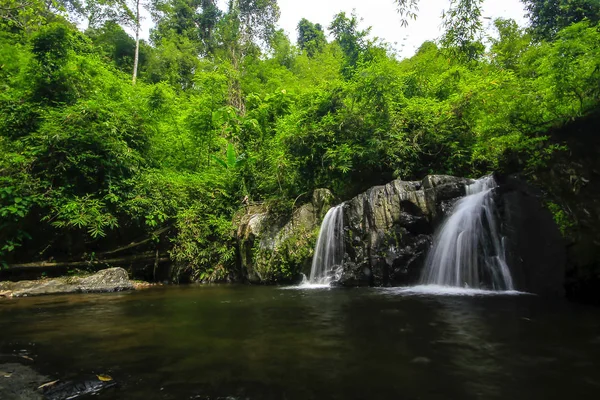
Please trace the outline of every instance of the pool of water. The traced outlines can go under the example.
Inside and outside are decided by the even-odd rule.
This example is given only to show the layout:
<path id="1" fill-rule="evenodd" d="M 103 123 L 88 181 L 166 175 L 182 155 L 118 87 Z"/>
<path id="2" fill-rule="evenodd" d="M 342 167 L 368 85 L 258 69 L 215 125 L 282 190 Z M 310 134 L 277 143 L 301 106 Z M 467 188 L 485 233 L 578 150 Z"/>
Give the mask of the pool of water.
<path id="1" fill-rule="evenodd" d="M 243 286 L 192 286 L 159 288 L 130 293 L 75 295 L 18 299 L 0 302 L 0 354 L 24 351 L 35 360 L 31 366 L 55 379 L 95 373 L 110 374 L 120 385 L 100 394 L 99 399 L 346 399 L 598 399 L 600 395 L 600 310 L 521 294 L 457 293 L 418 289 L 295 289 Z"/>

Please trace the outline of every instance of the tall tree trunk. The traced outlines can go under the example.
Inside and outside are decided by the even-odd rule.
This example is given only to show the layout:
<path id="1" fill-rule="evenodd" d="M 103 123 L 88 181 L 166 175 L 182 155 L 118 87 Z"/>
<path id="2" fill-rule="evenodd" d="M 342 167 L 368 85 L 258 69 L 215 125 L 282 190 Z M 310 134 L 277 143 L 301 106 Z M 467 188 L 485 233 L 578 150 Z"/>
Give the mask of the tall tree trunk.
<path id="1" fill-rule="evenodd" d="M 134 59 L 133 76 L 132 80 L 134 85 L 136 84 L 137 76 L 138 65 L 139 55 L 139 42 L 140 20 L 140 0 L 136 0 L 136 4 L 135 25 L 135 33 L 136 37 L 135 39 L 136 43 Z"/>
<path id="2" fill-rule="evenodd" d="M 233 70 L 228 83 L 228 104 L 238 109 L 240 115 L 245 115 L 245 106 L 244 101 L 242 97 L 242 92 L 240 78 L 241 73 L 239 63 L 240 63 L 239 58 L 238 52 L 236 52 L 236 45 L 234 44 L 231 49 L 230 54 Z"/>

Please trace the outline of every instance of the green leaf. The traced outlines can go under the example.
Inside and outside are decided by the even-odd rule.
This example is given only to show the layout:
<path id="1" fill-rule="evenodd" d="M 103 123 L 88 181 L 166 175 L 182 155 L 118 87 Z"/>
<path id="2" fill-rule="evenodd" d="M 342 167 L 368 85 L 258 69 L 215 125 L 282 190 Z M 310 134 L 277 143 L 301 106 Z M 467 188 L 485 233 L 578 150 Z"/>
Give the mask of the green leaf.
<path id="1" fill-rule="evenodd" d="M 235 167 L 236 163 L 236 153 L 234 147 L 232 143 L 229 143 L 227 149 L 227 163 L 228 167 L 232 168 Z"/>
<path id="2" fill-rule="evenodd" d="M 228 168 L 228 164 L 222 159 L 216 156 L 212 155 L 211 158 L 213 159 L 223 167 L 226 169 Z"/>

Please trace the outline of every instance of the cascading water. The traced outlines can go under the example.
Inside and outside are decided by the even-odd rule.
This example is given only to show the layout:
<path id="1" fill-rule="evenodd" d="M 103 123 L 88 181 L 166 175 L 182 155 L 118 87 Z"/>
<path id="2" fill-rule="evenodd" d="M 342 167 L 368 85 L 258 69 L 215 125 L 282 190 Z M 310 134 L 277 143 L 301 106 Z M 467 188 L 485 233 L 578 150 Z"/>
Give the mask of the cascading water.
<path id="1" fill-rule="evenodd" d="M 331 280 L 334 269 L 342 264 L 344 252 L 343 233 L 343 204 L 330 209 L 327 213 L 322 223 L 316 245 L 312 262 L 309 284 L 327 285 Z"/>
<path id="2" fill-rule="evenodd" d="M 422 284 L 482 289 L 507 290 L 514 289 L 510 272 L 505 257 L 503 238 L 499 232 L 499 228 L 494 215 L 495 207 L 491 190 L 497 185 L 492 177 L 484 177 L 466 187 L 467 196 L 458 201 L 453 212 L 434 237 L 434 244 L 427 258 L 426 264 L 422 277 Z"/>

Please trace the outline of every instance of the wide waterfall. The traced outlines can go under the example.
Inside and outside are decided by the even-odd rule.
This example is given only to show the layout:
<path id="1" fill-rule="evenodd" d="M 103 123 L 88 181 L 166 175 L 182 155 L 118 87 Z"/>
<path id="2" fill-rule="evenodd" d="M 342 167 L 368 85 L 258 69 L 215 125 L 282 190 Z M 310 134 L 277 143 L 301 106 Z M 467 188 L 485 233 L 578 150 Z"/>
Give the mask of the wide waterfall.
<path id="1" fill-rule="evenodd" d="M 309 281 L 310 284 L 327 285 L 331 280 L 334 272 L 334 268 L 341 266 L 344 254 L 343 231 L 343 204 L 332 208 L 326 214 L 321 226 L 314 253 Z"/>
<path id="2" fill-rule="evenodd" d="M 495 208 L 492 191 L 496 184 L 493 177 L 484 177 L 467 186 L 466 190 L 467 196 L 458 201 L 452 213 L 435 235 L 433 247 L 428 255 L 425 268 L 422 277 L 422 284 L 497 290 L 514 290 L 510 272 L 505 259 L 504 240 L 499 231 L 499 227 L 494 214 Z"/>

